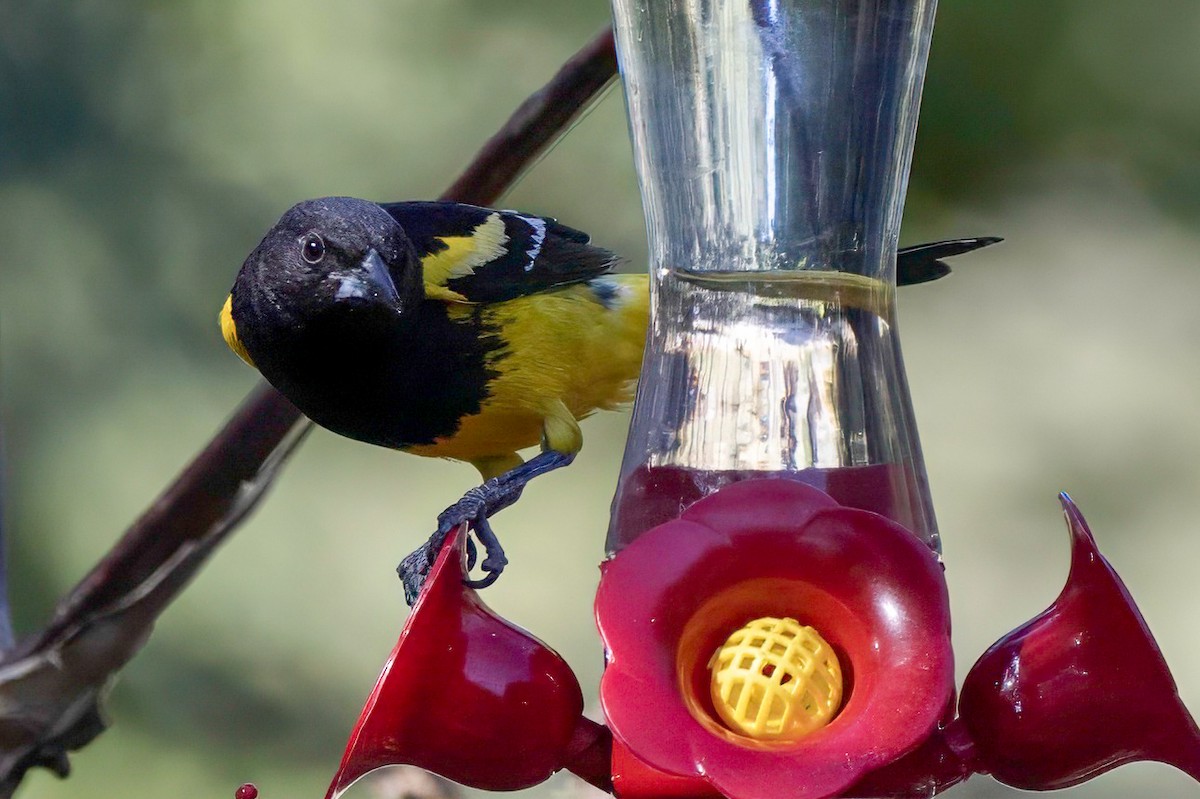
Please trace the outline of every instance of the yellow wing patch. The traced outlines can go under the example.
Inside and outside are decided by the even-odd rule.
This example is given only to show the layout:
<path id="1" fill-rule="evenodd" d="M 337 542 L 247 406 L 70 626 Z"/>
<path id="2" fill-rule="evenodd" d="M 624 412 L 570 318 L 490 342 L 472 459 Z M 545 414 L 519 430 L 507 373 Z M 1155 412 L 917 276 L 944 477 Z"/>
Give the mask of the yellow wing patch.
<path id="1" fill-rule="evenodd" d="M 487 264 L 504 255 L 509 239 L 499 213 L 491 213 L 484 221 L 464 236 L 437 237 L 439 241 L 446 245 L 446 249 L 423 257 L 422 264 L 427 298 L 455 302 L 466 302 L 464 296 L 447 288 L 448 280 L 471 276 L 477 267 Z"/>
<path id="2" fill-rule="evenodd" d="M 498 329 L 508 345 L 503 356 L 489 362 L 496 373 L 488 385 L 489 394 L 479 413 L 463 418 L 457 432 L 432 444 L 407 448 L 414 454 L 470 461 L 487 478 L 516 463 L 512 453 L 539 444 L 558 452 L 576 452 L 583 443 L 577 421 L 597 410 L 617 407 L 632 399 L 632 388 L 639 372 L 649 316 L 649 288 L 647 275 L 611 275 L 612 291 L 599 295 L 591 285 L 577 285 L 483 306 L 484 323 Z M 451 315 L 472 313 L 471 307 L 451 308 Z"/>
<path id="3" fill-rule="evenodd" d="M 244 362 L 253 367 L 255 366 L 238 335 L 235 322 L 232 317 L 232 295 L 229 294 L 221 310 L 219 317 L 221 332 L 226 343 Z"/>

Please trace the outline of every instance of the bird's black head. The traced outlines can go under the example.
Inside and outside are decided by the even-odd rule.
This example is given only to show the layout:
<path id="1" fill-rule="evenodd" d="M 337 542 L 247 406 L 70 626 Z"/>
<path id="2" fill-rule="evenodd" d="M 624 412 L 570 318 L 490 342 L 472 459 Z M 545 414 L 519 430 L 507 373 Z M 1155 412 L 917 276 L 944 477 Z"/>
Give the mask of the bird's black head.
<path id="1" fill-rule="evenodd" d="M 300 333 L 314 324 L 354 326 L 356 320 L 402 324 L 424 297 L 420 262 L 400 225 L 377 204 L 353 198 L 332 197 L 301 202 L 286 212 L 245 261 L 233 286 L 231 311 L 239 335 L 257 361 L 255 344 L 284 335 Z"/>

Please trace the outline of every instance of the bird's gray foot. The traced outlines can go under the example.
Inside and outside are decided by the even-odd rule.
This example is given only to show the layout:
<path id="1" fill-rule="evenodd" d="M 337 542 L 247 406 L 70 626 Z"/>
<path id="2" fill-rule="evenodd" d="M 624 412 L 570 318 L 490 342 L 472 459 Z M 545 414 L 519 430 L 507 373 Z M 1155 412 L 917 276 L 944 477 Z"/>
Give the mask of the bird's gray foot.
<path id="1" fill-rule="evenodd" d="M 426 543 L 405 558 L 396 569 L 404 586 L 406 600 L 410 606 L 414 603 L 437 555 L 449 533 L 465 522 L 484 550 L 484 558 L 480 566 L 484 576 L 465 582 L 473 588 L 485 588 L 496 581 L 508 563 L 505 553 L 489 522 L 489 517 L 519 500 L 526 484 L 534 477 L 570 463 L 575 455 L 553 451 L 544 451 L 527 462 L 466 492 L 462 498 L 439 515 L 437 530 Z M 470 569 L 474 564 L 474 544 L 468 539 Z"/>

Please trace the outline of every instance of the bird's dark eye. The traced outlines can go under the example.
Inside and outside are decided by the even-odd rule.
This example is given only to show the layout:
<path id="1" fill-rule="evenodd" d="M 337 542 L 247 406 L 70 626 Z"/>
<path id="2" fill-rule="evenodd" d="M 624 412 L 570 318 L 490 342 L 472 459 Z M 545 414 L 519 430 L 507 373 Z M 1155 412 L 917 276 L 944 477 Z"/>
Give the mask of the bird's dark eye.
<path id="1" fill-rule="evenodd" d="M 302 255 L 305 261 L 311 264 L 316 264 L 321 261 L 325 253 L 325 244 L 322 238 L 316 233 L 309 233 L 303 237 L 301 241 Z"/>

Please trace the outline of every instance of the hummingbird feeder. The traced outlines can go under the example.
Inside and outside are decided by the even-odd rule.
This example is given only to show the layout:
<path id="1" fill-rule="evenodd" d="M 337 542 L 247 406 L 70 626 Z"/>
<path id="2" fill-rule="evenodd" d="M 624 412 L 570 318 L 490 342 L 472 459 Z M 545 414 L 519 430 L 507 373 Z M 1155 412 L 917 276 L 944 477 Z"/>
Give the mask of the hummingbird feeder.
<path id="1" fill-rule="evenodd" d="M 358 776 L 390 762 L 417 765 L 474 788 L 524 789 L 563 768 L 620 797 L 726 797 L 733 799 L 931 796 L 979 772 L 1032 791 L 1068 787 L 1133 759 L 1167 761 L 1200 780 L 1200 735 L 1139 612 L 1070 499 L 1063 498 L 1074 553 L 1067 585 L 1051 608 L 998 641 L 971 669 L 956 702 L 948 598 L 937 531 L 898 340 L 895 309 L 897 241 L 935 4 L 929 0 L 613 0 L 618 52 L 650 241 L 653 304 L 645 360 L 610 524 L 595 612 L 607 664 L 599 689 L 606 726 L 582 717 L 584 690 L 554 651 L 493 613 L 464 582 L 463 531 L 448 538 L 356 727 L 328 795 L 337 798 Z"/>

